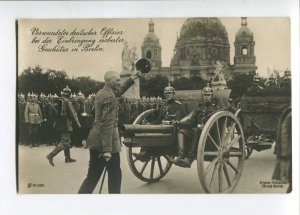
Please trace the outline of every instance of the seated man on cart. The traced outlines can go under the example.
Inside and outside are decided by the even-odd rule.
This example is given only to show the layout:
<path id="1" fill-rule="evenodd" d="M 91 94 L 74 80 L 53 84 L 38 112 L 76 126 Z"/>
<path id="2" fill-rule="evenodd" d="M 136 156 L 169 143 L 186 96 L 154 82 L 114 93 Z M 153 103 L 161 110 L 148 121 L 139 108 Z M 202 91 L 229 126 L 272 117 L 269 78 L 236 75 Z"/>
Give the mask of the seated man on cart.
<path id="1" fill-rule="evenodd" d="M 184 116 L 181 106 L 180 102 L 175 100 L 175 89 L 169 84 L 164 90 L 165 100 L 166 98 L 165 103 L 150 116 L 153 120 L 148 120 L 151 122 L 149 122 L 145 120 L 142 124 L 152 124 L 156 125 L 163 124 L 172 124 L 172 122 L 182 119 Z M 147 148 L 143 147 L 142 149 L 141 147 L 140 153 L 133 153 L 133 155 L 136 159 L 144 162 L 150 159 L 149 152 L 148 154 Z"/>
<path id="2" fill-rule="evenodd" d="M 185 120 L 175 122 L 174 125 L 179 128 L 177 136 L 178 140 L 178 147 L 177 145 L 178 154 L 177 158 L 171 161 L 176 165 L 183 167 L 190 168 L 193 161 L 195 160 L 196 142 L 199 138 L 201 131 L 203 128 L 208 116 L 220 109 L 217 105 L 215 100 L 213 98 L 213 92 L 212 88 L 208 85 L 209 86 L 204 87 L 202 91 L 202 101 L 197 107 L 193 113 L 191 117 Z M 188 148 L 186 151 L 186 146 Z"/>

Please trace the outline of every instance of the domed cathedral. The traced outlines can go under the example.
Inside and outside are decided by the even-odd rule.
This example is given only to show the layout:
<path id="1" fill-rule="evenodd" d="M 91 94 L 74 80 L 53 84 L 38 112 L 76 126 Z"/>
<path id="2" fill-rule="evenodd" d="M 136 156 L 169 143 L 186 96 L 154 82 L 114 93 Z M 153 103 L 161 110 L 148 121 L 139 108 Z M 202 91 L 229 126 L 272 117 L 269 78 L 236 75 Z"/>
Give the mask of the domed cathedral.
<path id="1" fill-rule="evenodd" d="M 142 57 L 151 59 L 152 63 L 152 67 L 155 71 L 156 68 L 160 68 L 162 66 L 161 55 L 161 46 L 158 38 L 154 32 L 154 23 L 151 18 L 148 24 L 149 26 L 148 33 L 145 37 L 141 48 Z"/>
<path id="2" fill-rule="evenodd" d="M 154 23 L 151 19 L 148 24 L 149 28 L 148 33 L 145 37 L 141 49 L 142 53 L 142 57 L 150 58 L 152 62 L 152 69 L 150 73 L 146 74 L 146 77 L 156 76 L 158 75 L 167 76 L 171 82 L 172 81 L 181 77 L 186 77 L 188 78 L 197 76 L 209 81 L 216 70 L 218 64 L 227 65 L 226 67 L 228 72 L 245 72 L 256 71 L 254 49 L 255 43 L 253 39 L 253 34 L 247 26 L 247 19 L 242 17 L 242 25 L 236 36 L 234 45 L 235 45 L 234 65 L 230 65 L 230 48 L 227 31 L 219 18 L 209 17 L 203 17 L 199 18 L 189 18 L 186 20 L 181 28 L 180 34 L 177 38 L 170 67 L 162 67 L 161 54 L 161 46 L 159 40 L 154 31 Z"/>
<path id="3" fill-rule="evenodd" d="M 246 17 L 242 17 L 241 27 L 237 33 L 236 35 L 234 44 L 235 48 L 235 52 L 233 70 L 236 72 L 247 73 L 253 71 L 255 72 L 257 70 L 257 66 L 255 65 L 256 61 L 256 56 L 255 58 L 254 50 L 255 42 L 253 38 L 253 34 L 249 28 L 247 26 L 247 19 Z"/>
<path id="4" fill-rule="evenodd" d="M 171 70 L 174 78 L 183 77 L 199 76 L 202 74 L 206 74 L 203 77 L 207 76 L 213 72 L 214 72 L 215 68 L 213 65 L 216 60 L 223 61 L 229 64 L 230 62 L 230 49 L 228 40 L 228 36 L 225 28 L 221 22 L 218 18 L 190 18 L 186 20 L 181 29 L 180 36 L 177 40 L 174 51 L 174 55 L 171 62 Z"/>

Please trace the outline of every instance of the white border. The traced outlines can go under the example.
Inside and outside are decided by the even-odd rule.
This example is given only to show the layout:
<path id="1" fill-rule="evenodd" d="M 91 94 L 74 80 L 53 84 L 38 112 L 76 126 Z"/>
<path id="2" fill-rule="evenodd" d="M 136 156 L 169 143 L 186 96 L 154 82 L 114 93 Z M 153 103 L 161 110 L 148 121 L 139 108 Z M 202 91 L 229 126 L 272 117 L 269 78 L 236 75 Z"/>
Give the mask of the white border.
<path id="1" fill-rule="evenodd" d="M 0 92 L 2 100 L 1 109 L 1 120 L 0 169 L 0 214 L 75 214 L 157 214 L 241 214 L 246 215 L 251 214 L 270 214 L 274 215 L 281 214 L 299 214 L 299 106 L 299 12 L 299 4 L 297 0 L 245 0 L 241 1 L 233 0 L 224 1 L 220 0 L 202 1 L 142 1 L 120 2 L 116 1 L 94 2 L 78 2 L 0 2 L 0 42 L 1 88 Z M 215 16 L 219 17 L 246 16 L 259 16 L 270 17 L 287 16 L 291 17 L 292 28 L 292 62 L 293 94 L 292 98 L 293 106 L 293 179 L 294 183 L 293 192 L 287 195 L 264 194 L 254 195 L 250 194 L 240 195 L 124 195 L 115 196 L 107 195 L 102 196 L 98 195 L 17 195 L 15 180 L 15 148 L 14 144 L 16 75 L 16 54 L 15 31 L 15 20 L 19 18 L 90 18 L 113 17 L 190 17 L 192 16 Z"/>

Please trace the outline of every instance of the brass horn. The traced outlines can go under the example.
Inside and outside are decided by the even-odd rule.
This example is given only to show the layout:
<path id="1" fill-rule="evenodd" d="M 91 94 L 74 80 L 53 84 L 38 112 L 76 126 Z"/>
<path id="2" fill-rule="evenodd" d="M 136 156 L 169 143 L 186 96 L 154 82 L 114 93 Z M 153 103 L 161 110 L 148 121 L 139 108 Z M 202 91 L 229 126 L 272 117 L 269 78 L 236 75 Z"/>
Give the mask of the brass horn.
<path id="1" fill-rule="evenodd" d="M 148 73 L 151 69 L 151 61 L 147 58 L 142 58 L 138 60 L 137 61 L 135 64 L 136 70 L 137 70 L 143 73 Z"/>

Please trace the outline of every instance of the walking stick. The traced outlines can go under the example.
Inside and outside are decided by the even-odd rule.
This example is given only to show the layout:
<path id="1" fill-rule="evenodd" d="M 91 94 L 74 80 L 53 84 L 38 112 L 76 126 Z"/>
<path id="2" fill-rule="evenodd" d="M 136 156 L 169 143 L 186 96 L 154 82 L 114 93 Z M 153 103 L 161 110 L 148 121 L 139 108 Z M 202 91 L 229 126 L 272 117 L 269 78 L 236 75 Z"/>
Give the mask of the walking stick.
<path id="1" fill-rule="evenodd" d="M 104 172 L 103 177 L 101 182 L 100 191 L 99 189 L 99 194 L 101 194 L 103 186 L 103 185 L 105 178 L 107 170 L 107 162 L 104 168 Z"/>

